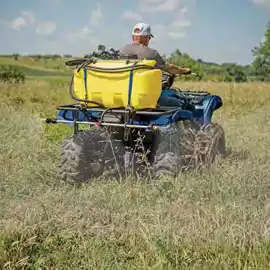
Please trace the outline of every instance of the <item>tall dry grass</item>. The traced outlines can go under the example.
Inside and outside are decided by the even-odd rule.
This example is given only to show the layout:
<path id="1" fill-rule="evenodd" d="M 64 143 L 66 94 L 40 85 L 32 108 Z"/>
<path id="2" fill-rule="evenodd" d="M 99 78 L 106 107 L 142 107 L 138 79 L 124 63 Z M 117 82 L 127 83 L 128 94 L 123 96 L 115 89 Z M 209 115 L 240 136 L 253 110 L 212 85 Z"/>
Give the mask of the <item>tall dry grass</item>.
<path id="1" fill-rule="evenodd" d="M 56 105 L 70 102 L 66 86 L 41 81 L 31 82 L 19 87 L 0 84 L 0 171 L 1 235 L 0 264 L 3 269 L 248 269 L 270 269 L 270 262 L 270 147 L 270 86 L 266 84 L 239 84 L 183 83 L 180 87 L 184 89 L 195 89 L 208 90 L 223 97 L 224 107 L 214 115 L 214 120 L 221 123 L 225 130 L 230 154 L 227 159 L 217 161 L 210 170 L 199 174 L 189 173 L 180 175 L 176 178 L 153 179 L 150 183 L 130 179 L 122 181 L 110 181 L 103 179 L 78 188 L 63 186 L 55 181 L 54 169 L 58 155 L 58 145 L 70 132 L 69 128 L 56 126 L 46 127 L 40 123 L 39 118 L 54 115 Z"/>

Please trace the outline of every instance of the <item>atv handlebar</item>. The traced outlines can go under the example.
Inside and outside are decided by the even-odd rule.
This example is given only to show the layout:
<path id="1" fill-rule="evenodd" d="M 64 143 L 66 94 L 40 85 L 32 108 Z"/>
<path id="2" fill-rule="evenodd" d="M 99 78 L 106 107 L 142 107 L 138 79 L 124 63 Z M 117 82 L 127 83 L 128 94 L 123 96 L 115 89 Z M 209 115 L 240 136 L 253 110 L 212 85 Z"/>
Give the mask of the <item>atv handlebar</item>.
<path id="1" fill-rule="evenodd" d="M 199 76 L 199 74 L 194 72 L 186 73 L 187 74 L 181 73 L 183 74 L 178 74 L 176 75 L 166 71 L 163 71 L 163 74 L 170 77 L 175 78 L 176 76 L 187 75 Z"/>
<path id="2" fill-rule="evenodd" d="M 182 74 L 176 75 L 166 71 L 163 71 L 162 74 L 162 80 L 163 88 L 169 88 L 173 85 L 174 81 L 177 76 L 186 75 L 191 75 L 200 77 L 200 75 L 194 72 L 189 73 L 185 74 Z"/>

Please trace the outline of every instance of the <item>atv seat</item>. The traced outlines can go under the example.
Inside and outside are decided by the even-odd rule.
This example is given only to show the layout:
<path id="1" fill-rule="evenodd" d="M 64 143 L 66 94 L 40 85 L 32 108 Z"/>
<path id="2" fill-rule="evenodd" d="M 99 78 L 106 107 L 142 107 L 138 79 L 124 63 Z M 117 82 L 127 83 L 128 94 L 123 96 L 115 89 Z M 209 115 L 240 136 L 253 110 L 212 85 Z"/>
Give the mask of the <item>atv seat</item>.
<path id="1" fill-rule="evenodd" d="M 76 69 L 73 74 L 73 80 L 71 86 L 71 94 L 74 99 L 90 107 L 117 108 L 123 108 L 131 105 L 135 109 L 156 108 L 157 103 L 162 91 L 162 74 L 161 70 L 155 68 L 156 60 L 98 60 L 96 63 L 90 62 Z"/>

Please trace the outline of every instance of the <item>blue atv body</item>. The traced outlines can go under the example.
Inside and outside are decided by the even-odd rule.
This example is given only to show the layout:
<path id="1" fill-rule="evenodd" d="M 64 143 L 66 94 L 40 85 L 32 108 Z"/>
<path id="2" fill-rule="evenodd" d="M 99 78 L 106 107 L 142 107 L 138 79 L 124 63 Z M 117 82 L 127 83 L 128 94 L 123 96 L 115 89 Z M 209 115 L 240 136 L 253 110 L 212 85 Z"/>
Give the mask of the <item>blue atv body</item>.
<path id="1" fill-rule="evenodd" d="M 218 109 L 223 105 L 220 97 L 216 95 L 211 95 L 210 93 L 200 92 L 183 91 L 180 94 L 179 90 L 171 89 L 164 89 L 162 92 L 158 108 L 165 110 L 167 114 L 148 114 L 147 117 L 137 117 L 132 123 L 133 125 L 142 126 L 152 126 L 164 127 L 182 120 L 184 119 L 196 121 L 202 125 L 211 125 L 213 112 Z M 99 120 L 103 111 L 89 110 L 86 112 L 82 110 L 78 112 L 77 121 L 83 122 L 90 120 L 98 123 Z M 74 122 L 75 120 L 75 112 L 74 110 L 62 107 L 58 113 L 57 120 L 64 120 Z"/>
<path id="2" fill-rule="evenodd" d="M 138 175 L 161 175 L 165 173 L 176 175 L 179 171 L 192 169 L 213 163 L 216 156 L 225 154 L 225 135 L 221 126 L 212 122 L 213 113 L 223 105 L 220 97 L 207 92 L 195 91 L 182 91 L 172 87 L 173 80 L 171 76 L 163 85 L 163 90 L 155 109 L 132 110 L 132 108 L 114 108 L 88 107 L 81 104 L 75 104 L 59 106 L 56 119 L 46 119 L 46 123 L 64 123 L 74 127 L 74 135 L 64 142 L 61 149 L 60 179 L 69 182 L 84 182 L 90 180 L 94 177 L 102 175 L 106 172 L 121 177 L 129 171 Z M 89 130 L 80 130 L 80 125 L 89 125 Z"/>

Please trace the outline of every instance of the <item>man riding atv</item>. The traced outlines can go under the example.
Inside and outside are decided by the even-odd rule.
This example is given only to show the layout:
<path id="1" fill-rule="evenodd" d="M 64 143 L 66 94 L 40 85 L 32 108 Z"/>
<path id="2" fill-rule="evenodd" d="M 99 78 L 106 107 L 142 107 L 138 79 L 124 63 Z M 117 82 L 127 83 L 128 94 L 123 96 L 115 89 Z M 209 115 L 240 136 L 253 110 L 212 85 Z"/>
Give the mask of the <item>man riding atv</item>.
<path id="1" fill-rule="evenodd" d="M 119 53 L 121 58 L 125 57 L 139 59 L 156 60 L 156 68 L 160 69 L 175 75 L 187 74 L 191 74 L 191 69 L 179 67 L 173 64 L 167 63 L 156 50 L 148 47 L 150 40 L 154 37 L 151 32 L 151 28 L 148 24 L 144 23 L 138 23 L 133 27 L 132 38 L 132 44 L 127 44 L 120 48 Z M 181 100 L 168 96 L 163 90 L 163 92 L 159 100 L 159 105 L 176 106 L 181 105 Z"/>

